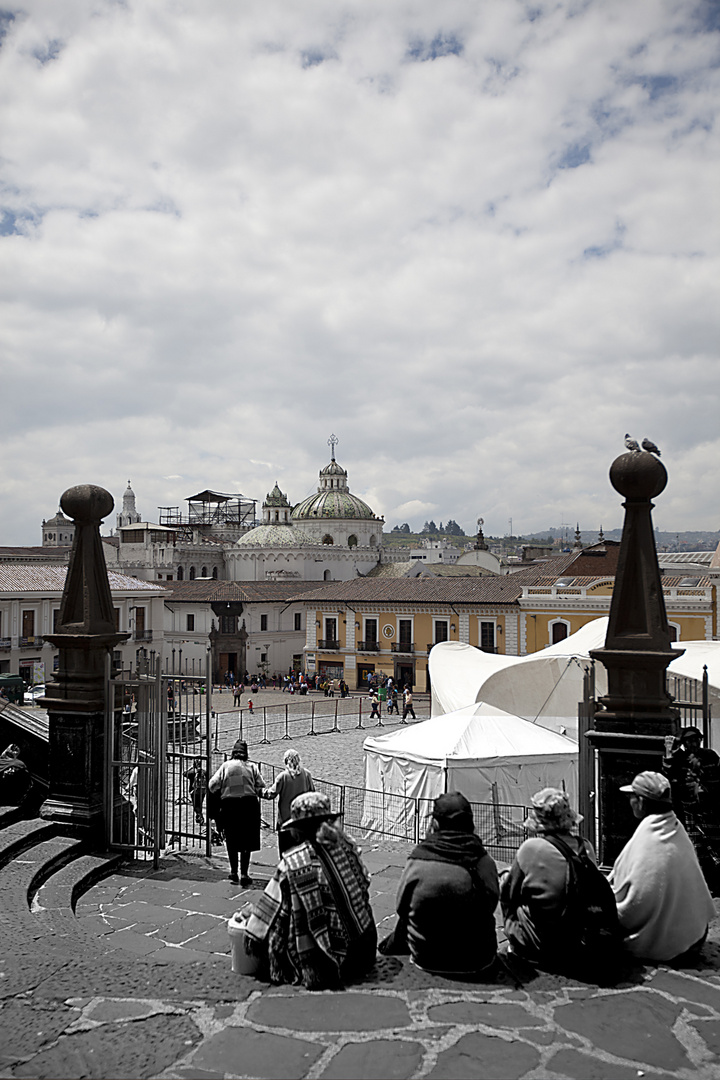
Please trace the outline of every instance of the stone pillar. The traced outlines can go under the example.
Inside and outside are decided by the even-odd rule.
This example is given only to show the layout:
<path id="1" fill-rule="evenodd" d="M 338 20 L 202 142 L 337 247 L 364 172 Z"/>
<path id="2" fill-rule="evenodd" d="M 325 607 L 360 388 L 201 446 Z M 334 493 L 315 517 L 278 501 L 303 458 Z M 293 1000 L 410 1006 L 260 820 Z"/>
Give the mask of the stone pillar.
<path id="1" fill-rule="evenodd" d="M 59 667 L 48 687 L 44 701 L 49 717 L 49 794 L 40 811 L 42 817 L 69 826 L 101 834 L 104 824 L 105 723 L 106 654 L 130 636 L 116 632 L 113 606 L 99 528 L 101 520 L 110 514 L 114 505 L 112 496 L 102 488 L 92 485 L 81 485 L 67 490 L 61 498 L 61 507 L 75 522 L 75 533 L 57 627 L 46 638 L 59 649 Z"/>
<path id="2" fill-rule="evenodd" d="M 651 519 L 652 499 L 661 493 L 667 484 L 667 473 L 661 462 L 650 453 L 634 451 L 619 456 L 610 467 L 610 478 L 614 488 L 625 497 L 625 518 L 605 645 L 590 654 L 607 668 L 608 692 L 599 702 L 592 729 L 586 734 L 597 754 L 599 826 L 598 834 L 600 859 L 609 866 L 636 827 L 627 798 L 617 790 L 642 770 L 660 771 L 665 736 L 677 733 L 680 718 L 666 689 L 666 668 L 682 651 L 672 648 Z"/>

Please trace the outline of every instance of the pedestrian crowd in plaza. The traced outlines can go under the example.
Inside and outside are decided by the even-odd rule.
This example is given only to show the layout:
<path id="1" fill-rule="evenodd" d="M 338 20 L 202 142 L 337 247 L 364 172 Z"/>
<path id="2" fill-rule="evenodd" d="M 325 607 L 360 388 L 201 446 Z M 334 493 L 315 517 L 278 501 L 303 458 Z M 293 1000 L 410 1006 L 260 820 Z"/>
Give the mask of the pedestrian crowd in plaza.
<path id="1" fill-rule="evenodd" d="M 406 955 L 420 968 L 441 975 L 491 980 L 503 966 L 514 965 L 565 974 L 608 985 L 619 979 L 629 960 L 681 963 L 699 955 L 716 908 L 692 841 L 682 821 L 683 806 L 675 807 L 668 772 L 674 773 L 679 794 L 685 768 L 697 768 L 686 735 L 667 744 L 663 772 L 644 771 L 621 788 L 638 823 L 607 878 L 599 869 L 592 845 L 577 834 L 581 819 L 564 791 L 549 787 L 535 794 L 525 828 L 531 834 L 519 848 L 510 868 L 500 873 L 475 830 L 472 806 L 460 792 L 450 792 L 435 799 L 428 835 L 412 850 L 398 886 L 396 929 L 379 943 L 369 897 L 369 878 L 357 845 L 345 832 L 326 795 L 315 791 L 313 781 L 294 749 L 286 752 L 284 770 L 268 788 L 257 766 L 248 760 L 247 745 L 239 739 L 229 760 L 210 778 L 208 786 L 228 849 L 231 880 L 249 886 L 251 853 L 260 848 L 260 798 L 278 798 L 278 866 L 260 899 L 234 916 L 244 929 L 244 946 L 262 978 L 318 989 L 339 987 L 372 970 L 377 954 Z M 498 951 L 496 912 L 499 903 L 506 944 Z M 704 768 L 715 767 L 707 755 Z"/>

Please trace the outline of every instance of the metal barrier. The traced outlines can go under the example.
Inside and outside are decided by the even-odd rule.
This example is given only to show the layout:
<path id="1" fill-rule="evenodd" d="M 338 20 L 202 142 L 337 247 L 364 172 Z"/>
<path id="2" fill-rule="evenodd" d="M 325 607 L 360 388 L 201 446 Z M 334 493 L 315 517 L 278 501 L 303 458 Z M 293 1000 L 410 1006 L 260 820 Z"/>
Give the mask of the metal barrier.
<path id="1" fill-rule="evenodd" d="M 337 784 L 314 778 L 315 788 L 329 795 L 333 810 L 342 815 L 344 828 L 349 832 L 365 840 L 393 840 L 416 844 L 426 835 L 432 814 L 433 800 L 416 798 L 393 793 Z M 501 861 L 511 862 L 518 848 L 528 836 L 524 824 L 529 812 L 529 807 L 493 802 L 487 803 L 472 803 L 475 828 L 490 854 Z M 259 761 L 258 766 L 267 784 L 271 784 L 282 767 Z M 268 827 L 275 828 L 275 802 L 271 811 L 262 815 L 269 818 Z"/>
<path id="2" fill-rule="evenodd" d="M 243 738 L 255 745 L 265 745 L 277 741 L 324 734 L 339 733 L 353 729 L 370 729 L 385 726 L 384 720 L 392 715 L 391 723 L 407 723 L 401 719 L 402 714 L 388 714 L 385 701 L 380 706 L 380 719 L 370 719 L 370 702 L 365 698 L 343 698 L 313 700 L 305 695 L 289 702 L 266 706 L 254 706 L 252 710 L 242 707 L 236 710 L 216 711 L 212 721 L 215 749 L 218 745 L 220 717 L 237 719 L 237 738 Z M 429 718 L 431 706 L 429 701 L 415 704 L 416 721 Z"/>

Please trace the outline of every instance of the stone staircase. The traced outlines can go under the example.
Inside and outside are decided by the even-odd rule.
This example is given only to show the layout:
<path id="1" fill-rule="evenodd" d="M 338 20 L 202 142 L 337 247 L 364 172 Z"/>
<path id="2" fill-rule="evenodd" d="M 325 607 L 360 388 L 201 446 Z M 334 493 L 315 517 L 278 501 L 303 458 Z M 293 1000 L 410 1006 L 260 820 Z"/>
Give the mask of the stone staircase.
<path id="1" fill-rule="evenodd" d="M 92 851 L 85 840 L 64 832 L 56 823 L 36 818 L 24 819 L 18 807 L 0 807 L 0 921 L 6 941 L 22 949 L 35 951 L 45 947 L 43 939 L 73 939 L 79 948 L 92 945 L 92 939 L 81 930 L 75 918 L 74 911 L 78 898 L 101 878 L 112 872 L 123 859 L 120 855 Z"/>

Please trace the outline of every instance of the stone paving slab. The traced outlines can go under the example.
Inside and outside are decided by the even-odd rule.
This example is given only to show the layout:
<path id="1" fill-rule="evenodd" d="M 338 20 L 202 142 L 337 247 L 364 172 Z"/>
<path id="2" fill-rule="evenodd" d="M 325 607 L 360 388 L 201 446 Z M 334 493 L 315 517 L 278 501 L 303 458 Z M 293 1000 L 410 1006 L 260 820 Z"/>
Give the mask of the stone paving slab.
<path id="1" fill-rule="evenodd" d="M 70 938 L 39 938 L 7 952 L 0 966 L 0 1075 L 10 1077 L 157 1077 L 161 1080 L 223 1080 L 227 1077 L 281 1078 L 354 1078 L 495 1077 L 627 1080 L 633 1077 L 717 1080 L 720 1075 L 720 929 L 714 924 L 701 961 L 693 969 L 633 968 L 620 988 L 609 990 L 549 975 L 501 971 L 496 982 L 484 983 L 446 979 L 423 972 L 405 958 L 379 957 L 374 972 L 342 992 L 311 993 L 298 988 L 272 986 L 231 973 L 225 919 L 258 890 L 243 890 L 222 879 L 228 865 L 217 856 L 209 860 L 187 854 L 166 859 L 158 871 L 133 865 L 98 884 L 79 903 L 77 924 L 86 928 L 81 947 Z M 373 883 L 374 895 L 382 901 L 391 896 L 393 880 L 384 851 L 367 853 L 379 880 Z M 255 864 L 265 875 L 275 862 L 262 851 Z M 221 912 L 196 910 L 203 901 L 220 903 Z M 393 851 L 393 872 L 400 875 L 404 857 Z M 123 908 L 136 920 L 120 927 Z"/>

